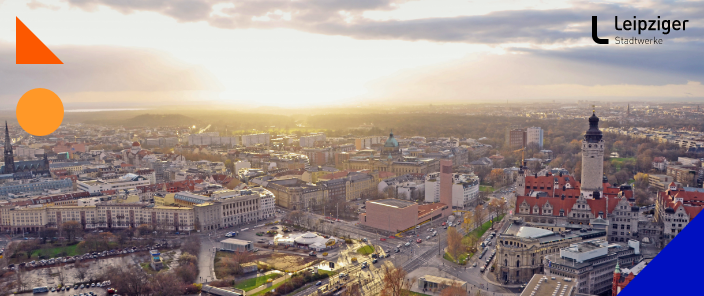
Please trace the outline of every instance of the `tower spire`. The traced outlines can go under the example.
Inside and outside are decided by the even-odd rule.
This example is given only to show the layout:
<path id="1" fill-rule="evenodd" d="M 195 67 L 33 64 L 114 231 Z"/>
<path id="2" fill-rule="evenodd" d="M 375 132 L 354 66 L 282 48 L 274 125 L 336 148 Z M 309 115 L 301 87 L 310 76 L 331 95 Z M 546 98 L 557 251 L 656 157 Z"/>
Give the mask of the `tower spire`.
<path id="1" fill-rule="evenodd" d="M 11 140 L 9 136 L 9 130 L 8 125 L 6 120 L 5 124 L 5 128 L 4 159 L 4 168 L 2 173 L 6 174 L 15 173 L 14 159 L 12 145 Z"/>

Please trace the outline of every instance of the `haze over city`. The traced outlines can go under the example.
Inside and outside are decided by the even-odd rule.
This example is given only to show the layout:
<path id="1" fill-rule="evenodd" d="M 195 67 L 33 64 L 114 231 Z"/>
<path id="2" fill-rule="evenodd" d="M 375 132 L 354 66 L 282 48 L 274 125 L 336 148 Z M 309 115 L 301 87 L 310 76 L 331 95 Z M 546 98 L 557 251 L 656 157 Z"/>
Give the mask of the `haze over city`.
<path id="1" fill-rule="evenodd" d="M 110 1 L 5 1 L 0 2 L 0 54 L 3 67 L 0 100 L 11 107 L 28 88 L 43 87 L 56 91 L 69 109 L 145 107 L 180 105 L 197 106 L 270 106 L 292 108 L 386 103 L 397 104 L 509 102 L 572 101 L 584 99 L 693 101 L 704 97 L 702 64 L 699 54 L 702 25 L 694 20 L 703 13 L 699 2 L 623 1 L 588 3 L 580 1 L 494 1 L 490 3 L 454 0 L 288 1 L 159 1 L 118 2 Z M 591 15 L 598 15 L 601 38 L 613 38 L 613 15 L 671 19 L 692 19 L 687 30 L 663 35 L 666 43 L 661 46 L 600 46 L 591 41 Z M 64 62 L 64 66 L 13 65 L 14 17 L 19 17 Z M 649 37 L 628 31 L 621 37 Z"/>

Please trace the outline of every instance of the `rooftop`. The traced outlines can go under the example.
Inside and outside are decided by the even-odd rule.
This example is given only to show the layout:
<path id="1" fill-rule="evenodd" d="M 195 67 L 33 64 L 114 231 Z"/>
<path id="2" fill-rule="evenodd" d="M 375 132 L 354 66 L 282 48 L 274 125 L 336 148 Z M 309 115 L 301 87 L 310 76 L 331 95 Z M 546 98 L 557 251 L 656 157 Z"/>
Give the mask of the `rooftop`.
<path id="1" fill-rule="evenodd" d="M 519 296 L 550 296 L 554 295 L 567 296 L 572 295 L 572 290 L 575 289 L 575 283 L 573 279 L 561 277 L 548 277 L 542 274 L 535 274 L 521 294 Z"/>
<path id="2" fill-rule="evenodd" d="M 380 204 L 378 205 L 388 206 L 396 208 L 405 208 L 414 205 L 416 205 L 416 203 L 410 201 L 395 199 L 385 199 L 381 200 L 378 200 L 368 201 L 369 203 Z"/>

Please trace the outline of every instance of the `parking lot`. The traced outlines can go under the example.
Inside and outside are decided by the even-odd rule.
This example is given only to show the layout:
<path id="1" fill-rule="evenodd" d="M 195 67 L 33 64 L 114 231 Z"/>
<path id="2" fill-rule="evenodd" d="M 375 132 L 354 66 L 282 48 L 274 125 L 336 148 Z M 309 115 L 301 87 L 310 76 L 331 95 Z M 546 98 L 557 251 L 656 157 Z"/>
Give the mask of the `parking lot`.
<path id="1" fill-rule="evenodd" d="M 44 293 L 42 293 L 46 295 L 69 296 L 80 295 L 80 293 L 86 294 L 87 293 L 92 292 L 99 296 L 109 295 L 108 294 L 105 288 L 99 288 L 95 287 L 97 288 L 87 288 L 75 290 L 72 288 L 68 291 L 63 291 Z M 17 295 L 34 295 L 34 294 L 30 292 L 31 293 L 14 294 Z"/>

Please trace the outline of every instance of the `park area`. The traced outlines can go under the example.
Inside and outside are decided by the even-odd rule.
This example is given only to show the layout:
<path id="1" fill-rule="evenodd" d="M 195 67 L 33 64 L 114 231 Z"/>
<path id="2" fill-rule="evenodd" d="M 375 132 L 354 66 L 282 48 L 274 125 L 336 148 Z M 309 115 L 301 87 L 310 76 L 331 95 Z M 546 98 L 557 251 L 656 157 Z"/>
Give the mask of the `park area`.
<path id="1" fill-rule="evenodd" d="M 448 232 L 448 247 L 443 257 L 444 259 L 464 266 L 470 258 L 475 254 L 471 251 L 477 250 L 476 245 L 481 242 L 481 238 L 492 226 L 492 221 L 487 221 L 477 228 L 473 230 L 468 234 L 463 237 L 459 234 L 457 234 L 457 240 L 461 241 L 461 243 L 450 243 L 450 232 Z M 493 222 L 494 223 L 498 223 L 503 219 L 504 215 L 499 215 Z"/>
<path id="2" fill-rule="evenodd" d="M 358 250 L 357 248 L 357 253 L 364 255 L 366 255 L 374 253 L 374 249 L 372 246 L 368 245 L 361 247 Z"/>

